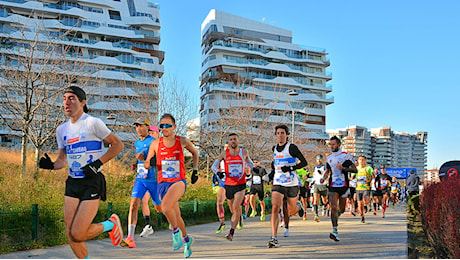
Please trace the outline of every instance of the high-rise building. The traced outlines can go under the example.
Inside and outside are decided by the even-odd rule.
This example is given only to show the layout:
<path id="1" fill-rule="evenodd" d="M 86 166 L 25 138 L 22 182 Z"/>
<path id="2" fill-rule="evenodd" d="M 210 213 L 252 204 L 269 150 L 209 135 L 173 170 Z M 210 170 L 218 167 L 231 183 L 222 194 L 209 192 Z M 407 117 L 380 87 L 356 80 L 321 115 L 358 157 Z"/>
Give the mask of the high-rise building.
<path id="1" fill-rule="evenodd" d="M 159 49 L 160 37 L 160 12 L 159 5 L 145 0 L 96 0 L 92 1 L 82 0 L 49 0 L 44 1 L 24 0 L 0 0 L 0 36 L 2 40 L 0 47 L 0 55 L 3 66 L 8 61 L 14 61 L 16 56 L 20 55 L 23 48 L 29 48 L 34 41 L 40 44 L 51 40 L 55 41 L 56 46 L 64 46 L 69 51 L 65 54 L 69 60 L 78 58 L 93 70 L 87 83 L 88 104 L 91 114 L 100 118 L 111 127 L 118 127 L 117 135 L 124 141 L 130 141 L 136 137 L 123 131 L 123 127 L 131 123 L 134 116 L 150 111 L 157 111 L 159 78 L 163 75 L 164 69 L 162 64 L 164 59 L 164 52 Z M 5 137 L 0 145 L 8 145 L 12 143 L 11 131 L 3 127 L 0 134 Z M 148 105 L 144 100 L 149 100 Z"/>
<path id="2" fill-rule="evenodd" d="M 417 132 L 413 134 L 402 132 L 392 131 L 390 127 L 386 127 L 374 128 L 369 130 L 365 127 L 359 126 L 352 126 L 344 129 L 327 130 L 328 136 L 336 136 L 342 139 L 342 150 L 351 153 L 355 156 L 366 155 L 369 164 L 374 167 L 401 168 L 417 168 L 418 174 L 424 174 L 427 166 L 427 132 Z"/>
<path id="3" fill-rule="evenodd" d="M 325 70 L 330 64 L 325 49 L 301 46 L 292 42 L 293 36 L 291 31 L 260 22 L 248 19 L 213 9 L 209 13 L 201 25 L 202 47 L 202 67 L 200 80 L 201 98 L 200 119 L 202 132 L 222 131 L 225 126 L 219 125 L 219 121 L 227 117 L 246 116 L 231 114 L 229 111 L 236 107 L 251 109 L 258 112 L 249 118 L 252 122 L 246 128 L 261 129 L 260 121 L 264 118 L 274 124 L 284 123 L 290 127 L 294 124 L 294 133 L 296 144 L 300 139 L 323 140 L 327 138 L 325 132 L 326 112 L 326 106 L 334 102 L 332 97 L 326 95 L 333 90 L 331 86 L 326 83 L 333 78 Z"/>

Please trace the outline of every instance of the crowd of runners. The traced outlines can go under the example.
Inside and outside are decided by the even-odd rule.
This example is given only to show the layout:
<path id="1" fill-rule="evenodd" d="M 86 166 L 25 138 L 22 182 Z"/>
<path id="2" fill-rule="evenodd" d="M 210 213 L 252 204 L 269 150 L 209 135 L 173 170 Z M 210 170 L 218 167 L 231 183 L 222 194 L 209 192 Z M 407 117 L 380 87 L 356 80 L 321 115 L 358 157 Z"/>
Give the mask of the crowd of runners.
<path id="1" fill-rule="evenodd" d="M 139 118 L 132 123 L 140 139 L 134 143 L 137 163 L 133 165 L 136 175 L 132 190 L 128 220 L 128 235 L 124 238 L 119 217 L 114 213 L 106 222 L 92 223 L 97 212 L 100 201 L 104 201 L 106 196 L 105 178 L 101 171 L 103 165 L 116 156 L 123 148 L 123 144 L 101 120 L 87 114 L 86 94 L 80 87 L 72 86 L 65 91 L 63 103 L 65 113 L 70 119 L 56 130 L 59 151 L 57 159 L 53 162 L 47 154 L 39 160 L 40 169 L 60 169 L 68 165 L 69 176 L 66 182 L 64 205 L 64 220 L 70 245 L 77 258 L 90 258 L 84 241 L 95 237 L 103 232 L 108 232 L 114 246 L 135 248 L 135 230 L 138 220 L 137 212 L 141 206 L 145 225 L 139 237 L 146 237 L 154 233 L 150 220 L 149 200 L 152 199 L 156 211 L 165 215 L 169 223 L 172 235 L 172 250 L 178 250 L 183 246 L 185 259 L 191 256 L 194 239 L 187 233 L 178 202 L 185 192 L 187 186 L 184 153 L 184 147 L 192 154 L 193 172 L 191 179 L 193 185 L 198 179 L 198 153 L 189 139 L 175 134 L 176 125 L 175 118 L 170 114 L 162 115 L 158 127 L 151 125 L 147 118 Z M 384 216 L 389 206 L 405 199 L 405 191 L 396 178 L 387 175 L 384 168 L 374 169 L 367 164 L 367 158 L 362 154 L 356 160 L 351 154 L 341 151 L 341 140 L 335 136 L 329 139 L 330 154 L 318 154 L 312 172 L 309 171 L 308 163 L 298 146 L 289 142 L 289 128 L 285 125 L 277 125 L 274 130 L 276 143 L 271 150 L 273 154 L 270 167 L 266 169 L 261 166 L 262 161 L 258 158 L 251 159 L 248 151 L 240 147 L 238 133 L 229 133 L 227 144 L 212 165 L 213 174 L 212 183 L 216 196 L 219 225 L 215 233 L 220 234 L 226 230 L 224 202 L 226 198 L 231 214 L 229 229 L 225 236 L 231 242 L 236 236 L 235 230 L 243 230 L 243 218 L 260 216 L 260 221 L 266 221 L 265 200 L 268 195 L 271 199 L 271 235 L 267 244 L 268 248 L 279 247 L 277 236 L 279 227 L 284 228 L 283 237 L 289 237 L 289 219 L 297 215 L 305 221 L 309 218 L 307 213 L 311 208 L 314 222 L 320 222 L 320 215 L 330 217 L 333 226 L 329 236 L 333 241 L 340 241 L 338 230 L 340 216 L 348 209 L 353 216 L 359 215 L 363 224 L 367 214 Z M 104 153 L 103 141 L 111 145 Z"/>

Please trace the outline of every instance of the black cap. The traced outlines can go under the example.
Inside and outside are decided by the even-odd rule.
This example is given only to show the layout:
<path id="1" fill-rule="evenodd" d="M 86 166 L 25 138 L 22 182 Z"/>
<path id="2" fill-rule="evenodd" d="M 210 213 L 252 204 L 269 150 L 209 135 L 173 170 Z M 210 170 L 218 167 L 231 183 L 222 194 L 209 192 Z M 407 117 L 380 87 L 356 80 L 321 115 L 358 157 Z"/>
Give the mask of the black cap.
<path id="1" fill-rule="evenodd" d="M 84 90 L 77 86 L 73 86 L 75 85 L 68 87 L 64 93 L 70 93 L 75 94 L 78 98 L 81 103 L 82 100 L 86 100 L 86 94 Z M 84 108 L 84 112 L 87 113 L 88 111 L 88 109 L 85 103 L 83 110 Z"/>

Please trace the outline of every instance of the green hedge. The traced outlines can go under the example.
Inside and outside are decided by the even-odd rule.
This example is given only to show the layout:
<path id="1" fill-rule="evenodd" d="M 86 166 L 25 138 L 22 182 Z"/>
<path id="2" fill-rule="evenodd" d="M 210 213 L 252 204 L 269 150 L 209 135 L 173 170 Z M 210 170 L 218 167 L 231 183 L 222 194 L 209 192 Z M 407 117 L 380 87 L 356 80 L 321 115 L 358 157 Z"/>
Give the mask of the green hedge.
<path id="1" fill-rule="evenodd" d="M 15 207 L 0 207 L 0 249 L 0 253 L 35 248 L 39 248 L 67 243 L 67 237 L 65 233 L 65 228 L 62 205 L 34 205 L 29 206 Z M 187 225 L 207 223 L 217 221 L 216 204 L 216 200 L 198 200 L 194 201 L 179 201 L 182 217 Z M 127 233 L 129 207 L 129 203 L 113 203 L 101 202 L 98 212 L 93 222 L 96 223 L 104 221 L 113 213 L 119 214 L 125 234 Z M 155 209 L 151 205 L 151 223 L 155 230 L 167 229 L 169 225 L 164 215 L 156 213 Z M 144 224 L 141 208 L 138 212 L 138 224 L 135 229 L 137 233 L 141 232 Z M 226 210 L 226 218 L 229 219 L 231 215 L 227 203 L 224 206 Z M 265 198 L 268 213 L 271 206 L 269 198 Z M 108 237 L 108 233 L 103 233 L 94 239 L 104 238 Z"/>

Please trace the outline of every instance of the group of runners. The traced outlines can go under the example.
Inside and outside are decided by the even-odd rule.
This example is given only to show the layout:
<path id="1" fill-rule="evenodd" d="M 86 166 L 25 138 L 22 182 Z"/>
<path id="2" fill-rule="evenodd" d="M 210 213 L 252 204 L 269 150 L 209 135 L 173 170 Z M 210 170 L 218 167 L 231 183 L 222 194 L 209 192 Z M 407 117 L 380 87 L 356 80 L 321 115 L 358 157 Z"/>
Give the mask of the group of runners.
<path id="1" fill-rule="evenodd" d="M 175 118 L 170 114 L 161 115 L 158 127 L 152 126 L 147 118 L 138 118 L 133 124 L 140 139 L 135 142 L 137 164 L 133 167 L 136 171 L 136 176 L 132 190 L 128 220 L 128 235 L 123 239 L 123 231 L 118 215 L 114 214 L 107 220 L 100 223 L 92 223 L 97 213 L 100 201 L 106 201 L 106 185 L 105 178 L 101 171 L 102 166 L 122 151 L 124 145 L 101 120 L 87 114 L 86 93 L 78 86 L 71 86 L 65 90 L 63 98 L 64 111 L 69 120 L 57 128 L 56 133 L 59 152 L 55 162 L 46 154 L 39 161 L 40 168 L 52 170 L 61 169 L 68 165 L 68 175 L 64 198 L 64 220 L 69 243 L 75 255 L 79 258 L 89 258 L 85 241 L 91 239 L 104 232 L 108 231 L 113 245 L 131 248 L 135 248 L 134 232 L 138 221 L 138 208 L 142 207 L 145 224 L 140 236 L 150 236 L 154 231 L 150 223 L 150 213 L 148 202 L 151 197 L 156 210 L 166 216 L 172 233 L 172 250 L 178 250 L 183 246 L 185 259 L 191 256 L 194 239 L 187 233 L 178 202 L 185 192 L 187 184 L 184 156 L 184 147 L 192 154 L 193 168 L 191 183 L 195 183 L 198 178 L 198 153 L 191 142 L 186 138 L 175 134 L 176 125 Z M 338 222 L 340 214 L 344 213 L 347 200 L 350 195 L 350 185 L 355 179 L 357 204 L 364 223 L 366 207 L 370 201 L 371 183 L 374 179 L 376 189 L 373 193 L 375 215 L 378 203 L 383 205 L 383 217 L 394 185 L 390 176 L 386 175 L 384 169 L 381 174 L 375 177 L 371 167 L 367 166 L 365 156 L 359 156 L 357 167 L 353 156 L 342 151 L 340 139 L 334 136 L 330 140 L 331 154 L 327 156 L 325 165 L 323 155 L 316 156 L 317 164 L 311 177 L 306 170 L 307 161 L 297 146 L 288 142 L 289 130 L 286 125 L 277 125 L 275 129 L 277 144 L 272 147 L 273 156 L 272 169 L 269 174 L 262 166 L 259 159 L 251 160 L 248 151 L 240 147 L 238 134 L 233 133 L 228 136 L 228 145 L 211 166 L 214 172 L 213 181 L 217 195 L 217 214 L 220 222 L 216 234 L 225 231 L 225 214 L 223 203 L 226 198 L 232 214 L 229 231 L 225 237 L 231 241 L 235 238 L 235 229 L 243 229 L 243 211 L 241 206 L 245 200 L 247 183 L 251 183 L 246 201 L 252 210 L 250 217 L 257 216 L 255 196 L 258 196 L 260 203 L 260 220 L 265 221 L 264 184 L 272 183 L 271 196 L 272 209 L 271 216 L 271 225 L 272 235 L 267 244 L 270 248 L 280 246 L 277 237 L 280 218 L 284 227 L 284 236 L 289 236 L 289 218 L 297 214 L 306 221 L 306 210 L 309 203 L 311 183 L 313 187 L 313 207 L 315 214 L 314 221 L 319 221 L 319 204 L 323 204 L 323 212 L 329 209 L 332 225 L 331 239 L 339 242 L 338 229 Z M 109 143 L 109 148 L 104 152 L 103 142 Z M 162 137 L 158 137 L 161 130 Z"/>

